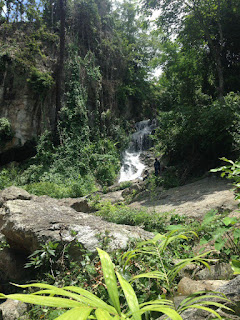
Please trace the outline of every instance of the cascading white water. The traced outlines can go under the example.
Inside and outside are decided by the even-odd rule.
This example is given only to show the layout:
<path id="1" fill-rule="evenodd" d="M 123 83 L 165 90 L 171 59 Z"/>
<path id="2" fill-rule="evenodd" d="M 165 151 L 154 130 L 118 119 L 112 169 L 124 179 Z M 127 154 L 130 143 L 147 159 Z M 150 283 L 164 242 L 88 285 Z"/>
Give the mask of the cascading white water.
<path id="1" fill-rule="evenodd" d="M 120 175 L 119 182 L 129 181 L 137 179 L 140 179 L 145 166 L 140 160 L 140 156 L 143 151 L 148 149 L 151 145 L 151 140 L 150 142 L 149 136 L 152 132 L 155 127 L 155 123 L 151 123 L 151 120 L 145 120 L 136 124 L 136 132 L 132 134 L 131 142 L 129 148 L 125 152 L 123 156 L 122 166 L 120 171 Z"/>

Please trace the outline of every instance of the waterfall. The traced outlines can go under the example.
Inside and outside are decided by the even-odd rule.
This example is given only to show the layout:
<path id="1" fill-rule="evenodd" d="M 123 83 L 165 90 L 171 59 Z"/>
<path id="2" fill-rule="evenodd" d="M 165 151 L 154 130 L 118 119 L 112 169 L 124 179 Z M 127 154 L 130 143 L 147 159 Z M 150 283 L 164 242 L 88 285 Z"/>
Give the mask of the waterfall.
<path id="1" fill-rule="evenodd" d="M 156 127 L 155 121 L 145 120 L 140 122 L 136 123 L 135 128 L 136 128 L 136 132 L 132 134 L 130 145 L 123 155 L 122 166 L 121 166 L 119 182 L 129 181 L 141 178 L 142 173 L 145 167 L 145 165 L 140 161 L 140 156 L 143 151 L 148 150 L 151 146 L 151 141 L 149 138 L 149 136 Z"/>

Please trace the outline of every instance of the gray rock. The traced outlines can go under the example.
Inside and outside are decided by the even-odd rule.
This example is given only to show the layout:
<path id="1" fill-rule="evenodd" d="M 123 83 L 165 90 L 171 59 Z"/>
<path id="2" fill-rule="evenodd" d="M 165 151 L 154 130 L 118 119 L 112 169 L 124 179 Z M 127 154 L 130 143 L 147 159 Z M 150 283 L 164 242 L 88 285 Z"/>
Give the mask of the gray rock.
<path id="1" fill-rule="evenodd" d="M 4 282 L 14 281 L 18 281 L 24 278 L 26 272 L 28 272 L 24 268 L 24 264 L 26 263 L 25 258 L 27 258 L 22 255 L 22 253 L 15 252 L 15 251 L 7 247 L 2 250 L 0 250 L 0 280 Z"/>
<path id="2" fill-rule="evenodd" d="M 224 280 L 193 280 L 189 278 L 185 277 L 181 279 L 178 285 L 178 293 L 181 295 L 187 296 L 199 291 L 215 291 L 219 289 L 222 286 L 228 283 L 228 281 Z"/>
<path id="3" fill-rule="evenodd" d="M 224 293 L 227 297 L 233 301 L 237 302 L 240 301 L 240 275 L 230 281 L 226 284 L 220 287 L 218 291 Z"/>
<path id="4" fill-rule="evenodd" d="M 107 222 L 96 216 L 89 214 L 78 212 L 71 208 L 58 205 L 57 199 L 52 199 L 48 197 L 34 197 L 33 199 L 27 200 L 18 199 L 5 201 L 0 211 L 0 231 L 6 238 L 12 248 L 27 253 L 31 253 L 39 248 L 40 244 L 46 243 L 47 241 L 70 242 L 75 239 L 81 243 L 84 247 L 90 251 L 95 251 L 97 246 L 101 246 L 101 242 L 99 239 L 99 235 L 108 233 L 110 238 L 109 250 L 120 248 L 125 248 L 131 238 L 139 238 L 144 239 L 152 237 L 152 234 L 138 227 L 119 225 Z M 6 194 L 6 190 L 3 190 L 4 194 Z"/>
<path id="5" fill-rule="evenodd" d="M 238 276 L 232 280 L 228 281 L 228 283 L 220 287 L 220 288 L 216 291 L 224 293 L 228 299 L 235 303 L 234 305 L 229 305 L 235 312 L 235 314 L 227 314 L 221 310 L 220 309 L 216 310 L 224 319 L 231 320 L 239 320 L 240 318 L 240 276 Z M 203 310 L 193 309 L 189 309 L 184 311 L 181 315 L 183 319 L 184 320 L 203 320 L 216 318 L 208 312 L 207 312 Z M 167 316 L 163 316 L 158 319 L 159 320 L 168 320 L 170 319 L 165 317 Z M 218 302 L 222 302 L 221 300 Z"/>
<path id="6" fill-rule="evenodd" d="M 7 300 L 1 304 L 0 305 L 0 320 L 16 320 L 23 316 L 24 314 L 27 310 L 27 306 L 26 304 L 19 301 L 9 299 Z"/>
<path id="7" fill-rule="evenodd" d="M 26 190 L 13 186 L 10 187 L 5 189 L 1 192 L 0 199 L 0 203 L 2 198 L 2 203 L 5 201 L 18 199 L 25 200 L 30 200 L 32 197 Z"/>
<path id="8" fill-rule="evenodd" d="M 96 211 L 90 204 L 88 200 L 84 197 L 80 198 L 67 198 L 59 200 L 59 205 L 68 206 L 72 208 L 78 212 L 90 213 Z"/>
<path id="9" fill-rule="evenodd" d="M 197 280 L 228 280 L 232 278 L 233 276 L 233 271 L 229 263 L 217 263 L 217 264 L 210 266 L 210 270 L 206 268 L 203 269 L 199 271 L 195 274 Z"/>
<path id="10" fill-rule="evenodd" d="M 136 183 L 122 191 L 122 195 L 125 199 L 128 196 L 130 196 L 138 194 L 140 192 L 144 189 L 144 184 L 141 182 L 136 182 Z"/>

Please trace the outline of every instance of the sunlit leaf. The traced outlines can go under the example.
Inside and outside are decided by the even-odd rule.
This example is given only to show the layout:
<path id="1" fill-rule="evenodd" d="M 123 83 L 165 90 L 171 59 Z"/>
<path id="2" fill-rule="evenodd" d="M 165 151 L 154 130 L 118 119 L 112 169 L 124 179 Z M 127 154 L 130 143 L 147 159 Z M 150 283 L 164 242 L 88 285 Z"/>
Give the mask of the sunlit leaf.
<path id="1" fill-rule="evenodd" d="M 230 263 L 232 268 L 234 272 L 234 275 L 236 275 L 240 274 L 240 260 L 232 260 Z"/>
<path id="2" fill-rule="evenodd" d="M 107 287 L 108 293 L 111 300 L 115 309 L 117 310 L 118 314 L 122 313 L 121 312 L 120 307 L 119 296 L 118 291 L 116 278 L 114 268 L 114 266 L 108 254 L 104 251 L 98 248 L 97 248 L 99 256 L 101 260 L 102 267 L 105 283 Z"/>
<path id="3" fill-rule="evenodd" d="M 138 300 L 134 291 L 130 284 L 117 272 L 118 279 L 122 288 L 128 304 L 129 309 L 131 310 L 132 316 L 134 320 L 141 320 L 140 310 Z"/>
<path id="4" fill-rule="evenodd" d="M 87 320 L 92 310 L 92 308 L 86 307 L 81 307 L 79 308 L 75 308 L 68 311 L 62 315 L 61 315 L 54 320 Z"/>

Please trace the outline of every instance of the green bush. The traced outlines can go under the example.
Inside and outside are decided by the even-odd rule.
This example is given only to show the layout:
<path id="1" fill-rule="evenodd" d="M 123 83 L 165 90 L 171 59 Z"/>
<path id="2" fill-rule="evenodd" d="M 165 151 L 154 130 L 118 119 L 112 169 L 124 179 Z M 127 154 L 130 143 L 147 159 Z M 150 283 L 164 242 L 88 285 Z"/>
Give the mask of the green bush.
<path id="1" fill-rule="evenodd" d="M 12 138 L 13 135 L 10 121 L 6 118 L 0 118 L 0 146 L 4 146 L 5 143 Z"/>
<path id="2" fill-rule="evenodd" d="M 20 172 L 19 168 L 13 165 L 11 165 L 11 166 L 7 168 L 2 168 L 4 169 L 0 170 L 0 190 L 11 186 L 15 184 L 16 185 L 18 185 L 18 180 L 20 176 Z"/>
<path id="3" fill-rule="evenodd" d="M 219 156 L 221 157 L 239 149 L 239 138 L 238 129 L 240 125 L 239 109 L 240 107 L 240 95 L 231 93 L 222 100 L 214 100 L 216 101 L 207 100 L 201 97 L 197 98 L 194 105 L 177 105 L 170 111 L 159 112 L 159 122 L 161 125 L 156 130 L 154 138 L 156 142 L 155 146 L 158 151 L 162 153 L 168 166 L 175 166 L 178 170 L 178 175 L 184 183 L 188 176 L 194 173 L 201 174 L 212 166 L 217 165 Z"/>
<path id="4" fill-rule="evenodd" d="M 52 88 L 53 84 L 54 84 L 54 80 L 51 75 L 47 72 L 42 72 L 39 70 L 35 68 L 32 68 L 32 70 L 30 76 L 27 80 L 30 87 L 33 91 L 39 94 L 43 94 Z"/>
<path id="5" fill-rule="evenodd" d="M 66 180 L 62 177 L 54 182 L 55 175 L 52 178 L 53 181 L 41 181 L 27 184 L 22 187 L 30 193 L 34 194 L 38 196 L 45 195 L 55 198 L 65 198 L 70 197 L 74 198 L 81 197 L 95 190 L 94 179 L 90 176 L 85 176 L 84 178 L 80 177 L 75 180 L 66 179 Z"/>
<path id="6" fill-rule="evenodd" d="M 100 210 L 95 213 L 105 219 L 105 220 L 119 224 L 125 224 L 135 226 L 140 226 L 148 231 L 164 232 L 166 231 L 167 223 L 171 216 L 169 213 L 164 213 L 150 212 L 146 209 L 134 209 L 124 205 L 113 205 L 109 203 L 105 203 L 100 205 Z"/>

